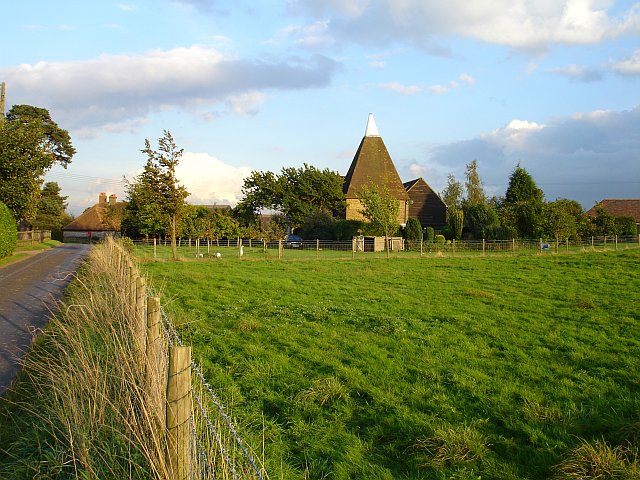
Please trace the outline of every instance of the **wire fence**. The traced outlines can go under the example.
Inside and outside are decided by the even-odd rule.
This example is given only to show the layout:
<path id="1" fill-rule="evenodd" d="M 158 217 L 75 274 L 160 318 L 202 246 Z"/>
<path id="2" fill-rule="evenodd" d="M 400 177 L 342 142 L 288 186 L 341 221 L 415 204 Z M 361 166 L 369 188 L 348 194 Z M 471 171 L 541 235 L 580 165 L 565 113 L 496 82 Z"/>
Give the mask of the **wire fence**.
<path id="1" fill-rule="evenodd" d="M 253 479 L 262 480 L 267 478 L 266 474 L 242 440 L 233 422 L 213 389 L 204 376 L 200 366 L 195 362 L 191 362 L 193 407 L 190 425 L 191 438 L 190 442 L 192 479 L 212 480 L 217 479 Z M 165 310 L 161 307 L 161 323 L 164 340 L 168 346 L 184 345 Z M 149 288 L 149 296 L 154 293 Z"/>
<path id="2" fill-rule="evenodd" d="M 581 253 L 592 251 L 611 251 L 635 248 L 640 248 L 640 235 L 634 236 L 591 237 L 583 239 L 552 239 L 475 240 L 449 241 L 443 243 L 412 241 L 397 242 L 389 240 L 389 251 L 384 250 L 384 240 L 381 248 L 351 240 L 345 241 L 307 240 L 291 244 L 281 241 L 263 241 L 251 239 L 228 239 L 213 241 L 186 239 L 177 239 L 177 259 L 216 260 L 234 258 L 246 260 L 358 259 L 384 257 L 402 258 L 450 256 L 459 255 L 519 255 Z M 151 239 L 134 241 L 135 255 L 145 260 L 169 260 L 173 258 L 172 248 L 169 241 Z"/>

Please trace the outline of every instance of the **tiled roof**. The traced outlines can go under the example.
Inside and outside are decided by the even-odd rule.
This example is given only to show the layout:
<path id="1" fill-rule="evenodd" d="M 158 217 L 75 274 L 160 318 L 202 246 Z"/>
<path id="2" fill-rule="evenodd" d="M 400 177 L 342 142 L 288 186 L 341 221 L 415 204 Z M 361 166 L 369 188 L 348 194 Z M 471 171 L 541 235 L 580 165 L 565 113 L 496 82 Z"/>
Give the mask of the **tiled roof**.
<path id="1" fill-rule="evenodd" d="M 604 199 L 588 211 L 586 213 L 590 216 L 595 217 L 597 208 L 601 208 L 611 215 L 618 217 L 622 216 L 634 218 L 637 223 L 640 223 L 640 199 Z"/>
<path id="2" fill-rule="evenodd" d="M 385 185 L 388 189 L 391 195 L 400 200 L 408 200 L 408 196 L 381 136 L 365 136 L 362 140 L 346 176 L 343 191 L 347 198 L 358 198 L 360 189 L 371 181 L 380 186 Z"/>

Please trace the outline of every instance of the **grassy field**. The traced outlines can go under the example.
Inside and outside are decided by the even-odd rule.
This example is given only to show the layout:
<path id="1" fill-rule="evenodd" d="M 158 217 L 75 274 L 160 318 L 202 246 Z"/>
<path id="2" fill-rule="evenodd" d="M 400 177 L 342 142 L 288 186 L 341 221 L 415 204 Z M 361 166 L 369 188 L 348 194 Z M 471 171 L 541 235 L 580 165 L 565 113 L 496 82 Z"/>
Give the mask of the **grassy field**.
<path id="1" fill-rule="evenodd" d="M 468 479 L 638 478 L 637 446 L 640 435 L 640 251 L 566 255 L 313 261 L 241 261 L 230 256 L 217 261 L 149 262 L 143 265 L 178 326 L 183 339 L 191 345 L 207 376 L 239 423 L 247 442 L 259 451 L 262 447 L 270 478 Z M 595 477 L 606 470 L 609 476 Z"/>

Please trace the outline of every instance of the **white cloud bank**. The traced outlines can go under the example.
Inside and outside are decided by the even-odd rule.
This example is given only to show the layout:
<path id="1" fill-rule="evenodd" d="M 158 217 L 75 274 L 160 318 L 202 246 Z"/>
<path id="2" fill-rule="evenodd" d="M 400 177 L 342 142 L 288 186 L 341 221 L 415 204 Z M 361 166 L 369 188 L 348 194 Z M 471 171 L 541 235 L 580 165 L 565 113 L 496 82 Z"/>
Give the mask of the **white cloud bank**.
<path id="1" fill-rule="evenodd" d="M 290 8 L 292 12 L 317 18 L 327 22 L 328 28 L 324 35 L 366 44 L 383 45 L 401 39 L 433 51 L 444 50 L 437 45 L 436 37 L 454 35 L 519 49 L 541 51 L 554 44 L 575 45 L 586 45 L 598 43 L 602 40 L 640 33 L 640 7 L 637 3 L 617 16 L 608 13 L 613 2 L 599 2 L 592 0 L 541 0 L 537 1 L 489 0 L 452 0 L 444 2 L 439 0 L 298 0 L 291 2 Z"/>
<path id="2" fill-rule="evenodd" d="M 248 177 L 252 169 L 248 167 L 237 167 L 224 163 L 215 157 L 205 153 L 185 152 L 176 170 L 176 176 L 181 184 L 185 186 L 191 194 L 186 201 L 195 205 L 215 204 L 229 204 L 233 206 L 242 198 L 241 190 L 244 178 Z"/>
<path id="3" fill-rule="evenodd" d="M 607 198 L 638 198 L 640 194 L 640 164 L 638 160 L 640 149 L 640 106 L 630 111 L 597 111 L 574 114 L 570 117 L 552 119 L 543 124 L 522 120 L 513 120 L 503 127 L 483 134 L 473 139 L 439 146 L 428 150 L 428 161 L 409 165 L 410 174 L 418 171 L 418 166 L 422 165 L 427 172 L 437 172 L 437 177 L 424 179 L 438 190 L 444 188 L 446 181 L 446 172 L 453 172 L 458 179 L 463 181 L 465 164 L 476 159 L 479 165 L 479 172 L 490 195 L 504 195 L 509 176 L 518 162 L 531 174 L 550 201 L 562 197 L 578 200 L 586 208 L 590 208 L 597 201 Z"/>
<path id="4" fill-rule="evenodd" d="M 315 55 L 306 60 L 296 60 L 272 62 L 232 58 L 212 48 L 194 46 L 167 50 L 155 50 L 137 55 L 102 55 L 91 60 L 63 62 L 42 62 L 0 69 L 0 77 L 12 86 L 12 104 L 25 103 L 44 106 L 51 110 L 56 119 L 76 135 L 88 137 L 105 129 L 109 131 L 125 131 L 134 128 L 152 112 L 175 108 L 184 108 L 196 111 L 224 105 L 237 113 L 253 114 L 265 97 L 264 91 L 269 89 L 292 90 L 325 86 L 329 84 L 338 64 L 327 57 Z"/>

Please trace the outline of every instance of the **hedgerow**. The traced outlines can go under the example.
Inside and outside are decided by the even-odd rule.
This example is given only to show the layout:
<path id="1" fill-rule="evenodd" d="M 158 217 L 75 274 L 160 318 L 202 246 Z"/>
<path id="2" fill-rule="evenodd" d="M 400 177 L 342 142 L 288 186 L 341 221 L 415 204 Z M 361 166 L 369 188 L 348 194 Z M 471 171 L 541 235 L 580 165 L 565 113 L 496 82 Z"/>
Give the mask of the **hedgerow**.
<path id="1" fill-rule="evenodd" d="M 11 255 L 15 249 L 17 244 L 17 229 L 15 220 L 7 206 L 4 203 L 0 202 L 0 258 Z"/>

